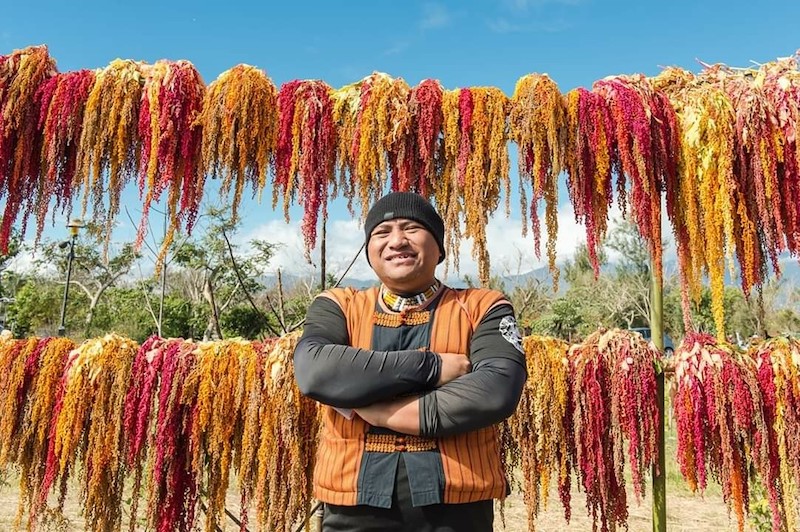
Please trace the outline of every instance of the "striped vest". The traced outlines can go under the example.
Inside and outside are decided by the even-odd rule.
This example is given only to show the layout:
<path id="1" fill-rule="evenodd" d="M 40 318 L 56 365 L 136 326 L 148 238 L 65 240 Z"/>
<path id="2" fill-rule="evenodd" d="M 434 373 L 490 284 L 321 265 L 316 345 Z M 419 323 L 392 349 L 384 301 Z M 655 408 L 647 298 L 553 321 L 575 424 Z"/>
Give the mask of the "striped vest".
<path id="1" fill-rule="evenodd" d="M 507 483 L 500 456 L 500 440 L 497 426 L 491 426 L 476 431 L 437 439 L 445 478 L 444 503 L 464 503 L 506 497 Z M 332 504 L 348 506 L 356 505 L 358 494 L 358 478 L 369 425 L 357 416 L 348 420 L 332 408 L 323 406 L 323 420 L 314 474 L 314 495 L 318 500 Z M 482 289 L 454 290 L 445 287 L 434 312 L 429 350 L 441 353 L 468 353 L 472 333 L 489 309 L 498 304 L 507 302 L 500 292 Z M 362 291 L 347 288 L 330 290 L 322 294 L 338 303 L 346 317 L 351 346 L 370 349 L 378 290 L 374 288 Z"/>

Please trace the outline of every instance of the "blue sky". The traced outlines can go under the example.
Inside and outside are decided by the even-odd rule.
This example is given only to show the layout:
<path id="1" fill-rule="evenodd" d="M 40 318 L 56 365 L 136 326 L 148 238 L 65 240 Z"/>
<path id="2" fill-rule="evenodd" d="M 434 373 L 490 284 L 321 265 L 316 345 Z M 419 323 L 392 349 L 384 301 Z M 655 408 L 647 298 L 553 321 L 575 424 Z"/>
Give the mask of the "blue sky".
<path id="1" fill-rule="evenodd" d="M 402 78 L 412 85 L 426 78 L 436 78 L 447 88 L 495 85 L 510 95 L 518 78 L 530 72 L 547 72 L 564 92 L 613 74 L 657 74 L 663 66 L 678 65 L 698 72 L 698 60 L 742 66 L 790 55 L 800 48 L 797 29 L 800 18 L 800 2 L 682 1 L 517 0 L 444 2 L 385 1 L 319 2 L 163 2 L 24 2 L 5 0 L 0 21 L 0 55 L 32 44 L 47 44 L 61 71 L 102 67 L 117 57 L 154 62 L 160 58 L 190 60 L 209 84 L 221 72 L 241 62 L 262 67 L 278 85 L 293 79 L 321 78 L 335 88 L 355 81 L 377 70 Z M 266 203 L 248 202 L 243 208 L 242 242 L 254 236 L 284 243 L 274 265 L 310 272 L 313 267 L 300 264 L 299 210 L 294 209 L 289 227 Z M 498 273 L 517 273 L 543 264 L 532 256 L 532 238 L 521 239 L 516 199 L 512 199 L 512 217 L 508 221 L 500 211 L 487 228 L 493 265 Z M 342 205 L 333 204 L 329 225 L 329 262 L 333 268 L 348 263 L 363 239 L 358 220 L 350 220 Z M 567 259 L 583 233 L 571 220 L 571 207 L 564 201 L 560 207 L 559 259 Z M 469 257 L 470 243 L 462 246 L 462 273 L 475 273 Z M 115 240 L 125 239 L 131 228 L 122 215 Z M 357 278 L 370 277 L 365 261 L 360 260 L 354 273 Z M 131 190 L 125 197 L 134 211 L 141 205 Z M 62 227 L 50 228 L 47 235 L 60 239 Z M 211 187 L 206 194 L 213 201 Z"/>

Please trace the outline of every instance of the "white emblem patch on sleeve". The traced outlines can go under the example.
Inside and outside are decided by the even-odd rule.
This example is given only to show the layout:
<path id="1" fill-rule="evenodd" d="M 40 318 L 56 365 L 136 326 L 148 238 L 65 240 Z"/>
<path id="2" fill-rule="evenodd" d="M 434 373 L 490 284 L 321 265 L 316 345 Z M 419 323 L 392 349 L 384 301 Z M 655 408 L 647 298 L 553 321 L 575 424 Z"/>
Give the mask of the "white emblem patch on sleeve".
<path id="1" fill-rule="evenodd" d="M 510 315 L 502 318 L 499 326 L 499 330 L 502 336 L 518 350 L 524 354 L 522 343 L 522 337 L 518 328 L 515 317 Z"/>

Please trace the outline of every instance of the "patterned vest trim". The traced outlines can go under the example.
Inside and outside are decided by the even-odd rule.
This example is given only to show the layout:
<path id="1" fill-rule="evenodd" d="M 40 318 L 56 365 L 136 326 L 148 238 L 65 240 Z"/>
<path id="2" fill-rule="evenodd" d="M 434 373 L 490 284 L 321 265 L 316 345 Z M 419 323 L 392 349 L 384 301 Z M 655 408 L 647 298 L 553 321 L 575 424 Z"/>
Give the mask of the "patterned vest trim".
<path id="1" fill-rule="evenodd" d="M 500 438 L 497 426 L 491 426 L 476 431 L 438 439 L 445 479 L 444 503 L 464 503 L 506 497 L 507 483 L 500 456 Z M 324 405 L 322 426 L 314 475 L 314 496 L 319 500 L 332 504 L 348 506 L 355 506 L 358 496 L 358 478 L 369 425 L 357 416 L 349 420 L 331 408 Z M 474 289 L 459 291 L 445 288 L 434 314 L 429 350 L 437 352 L 467 353 L 473 331 L 484 316 L 493 306 L 506 302 L 505 298 L 500 292 L 482 289 Z M 374 312 L 378 294 L 377 288 L 360 291 L 346 288 L 329 290 L 321 295 L 336 301 L 345 314 L 352 346 L 370 349 L 374 322 Z"/>

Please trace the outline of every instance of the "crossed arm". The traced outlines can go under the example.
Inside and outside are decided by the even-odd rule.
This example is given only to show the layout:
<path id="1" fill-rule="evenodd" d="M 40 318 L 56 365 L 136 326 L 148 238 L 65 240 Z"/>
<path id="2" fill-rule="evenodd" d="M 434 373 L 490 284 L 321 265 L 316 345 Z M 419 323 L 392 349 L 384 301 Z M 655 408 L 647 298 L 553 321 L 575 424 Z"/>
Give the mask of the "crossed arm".
<path id="1" fill-rule="evenodd" d="M 472 371 L 442 384 L 442 359 L 451 355 L 418 350 L 376 351 L 349 347 L 345 316 L 334 302 L 325 298 L 317 298 L 310 307 L 304 334 L 295 350 L 294 359 L 296 380 L 302 392 L 324 404 L 342 408 L 354 408 L 357 414 L 370 424 L 409 434 L 438 437 L 475 430 L 498 422 L 512 414 L 518 402 L 526 376 L 524 355 L 501 335 L 499 327 L 501 319 L 514 313 L 509 305 L 500 306 L 488 312 L 473 334 L 470 357 L 473 363 Z"/>

